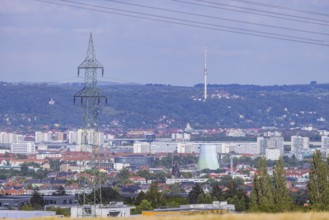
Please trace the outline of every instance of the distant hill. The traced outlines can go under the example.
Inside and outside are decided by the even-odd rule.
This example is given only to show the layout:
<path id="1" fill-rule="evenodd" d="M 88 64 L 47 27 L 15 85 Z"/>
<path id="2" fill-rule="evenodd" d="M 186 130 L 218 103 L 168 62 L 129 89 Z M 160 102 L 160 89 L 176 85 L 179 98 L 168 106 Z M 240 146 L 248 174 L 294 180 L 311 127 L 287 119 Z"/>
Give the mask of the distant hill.
<path id="1" fill-rule="evenodd" d="M 329 128 L 329 84 L 292 85 L 272 86 L 242 85 L 209 85 L 209 97 L 207 101 L 202 100 L 203 88 L 201 84 L 190 87 L 182 87 L 156 84 L 140 85 L 101 85 L 100 88 L 103 93 L 108 96 L 109 101 L 107 105 L 103 106 L 99 118 L 99 128 L 120 128 L 124 129 L 135 128 L 151 128 L 155 129 L 172 128 L 184 128 L 188 122 L 194 128 L 213 128 L 224 127 L 255 128 L 265 126 L 288 127 L 295 127 L 312 126 L 320 128 Z M 82 107 L 78 104 L 73 105 L 73 95 L 83 87 L 80 83 L 51 85 L 46 83 L 36 84 L 16 84 L 0 82 L 0 129 L 37 129 L 58 127 L 64 129 L 82 126 Z"/>

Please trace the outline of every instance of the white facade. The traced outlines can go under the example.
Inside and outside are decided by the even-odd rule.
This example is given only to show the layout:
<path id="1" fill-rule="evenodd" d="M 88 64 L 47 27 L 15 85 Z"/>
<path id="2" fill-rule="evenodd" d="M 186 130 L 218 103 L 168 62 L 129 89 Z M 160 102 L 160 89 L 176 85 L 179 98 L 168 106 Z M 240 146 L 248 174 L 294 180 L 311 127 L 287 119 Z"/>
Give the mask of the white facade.
<path id="1" fill-rule="evenodd" d="M 68 134 L 68 140 L 69 144 L 77 144 L 78 142 L 78 132 L 76 131 L 69 131 Z"/>
<path id="2" fill-rule="evenodd" d="M 239 154 L 260 154 L 261 152 L 259 145 L 256 143 L 238 143 L 236 147 L 235 152 Z"/>
<path id="3" fill-rule="evenodd" d="M 149 143 L 145 142 L 136 142 L 138 143 L 134 143 L 133 148 L 133 153 L 150 153 L 151 151 L 151 147 Z"/>
<path id="4" fill-rule="evenodd" d="M 76 145 L 86 144 L 86 142 L 89 144 L 94 144 L 98 146 L 100 146 L 104 144 L 105 137 L 103 132 L 96 132 L 93 130 L 89 130 L 85 132 L 83 129 L 79 129 L 78 131 L 69 131 L 68 134 L 68 138 L 69 144 L 78 144 Z M 86 138 L 85 136 L 86 134 Z"/>
<path id="5" fill-rule="evenodd" d="M 19 143 L 15 143 L 11 144 L 11 153 L 22 154 L 34 154 L 35 152 L 35 144 L 32 142 L 21 142 Z"/>
<path id="6" fill-rule="evenodd" d="M 291 136 L 291 151 L 293 152 L 300 151 L 304 149 L 309 149 L 309 137 L 293 136 Z"/>
<path id="7" fill-rule="evenodd" d="M 177 143 L 167 142 L 153 142 L 151 146 L 151 153 L 171 153 L 175 151 L 176 151 L 178 143 L 177 145 Z"/>
<path id="8" fill-rule="evenodd" d="M 117 170 L 121 170 L 127 167 L 130 167 L 130 164 L 128 163 L 114 163 L 113 166 L 114 169 Z"/>
<path id="9" fill-rule="evenodd" d="M 81 207 L 83 206 L 77 206 L 71 207 L 71 218 L 94 217 L 92 216 L 97 215 L 95 216 L 105 218 L 112 217 L 130 217 L 131 209 L 136 207 L 130 207 L 123 204 L 123 202 L 119 202 L 112 204 L 112 201 L 110 204 L 106 205 L 89 206 Z"/>
<path id="10" fill-rule="evenodd" d="M 185 143 L 178 143 L 177 146 L 177 153 L 199 153 L 199 144 Z"/>
<path id="11" fill-rule="evenodd" d="M 181 141 L 189 141 L 190 139 L 190 134 L 186 133 L 173 133 L 172 136 L 172 140 Z"/>
<path id="12" fill-rule="evenodd" d="M 324 149 L 329 149 L 329 137 L 327 136 L 321 136 L 321 148 Z"/>
<path id="13" fill-rule="evenodd" d="M 0 132 L 0 143 L 4 143 L 9 144 L 17 142 L 20 138 L 21 140 L 21 135 L 18 135 L 14 133 Z"/>
<path id="14" fill-rule="evenodd" d="M 283 137 L 273 136 L 275 137 L 271 137 L 266 140 L 267 149 L 268 148 L 273 148 L 280 149 L 282 154 L 284 151 L 284 141 Z"/>
<path id="15" fill-rule="evenodd" d="M 265 156 L 267 160 L 279 160 L 279 159 L 282 155 L 282 153 L 280 149 L 274 148 L 267 148 L 265 152 Z"/>
<path id="16" fill-rule="evenodd" d="M 35 134 L 35 143 L 39 143 L 44 142 L 44 136 L 43 132 L 36 131 Z"/>
<path id="17" fill-rule="evenodd" d="M 246 136 L 244 131 L 240 129 L 229 129 L 226 133 L 227 136 L 232 137 L 244 137 Z"/>
<path id="18" fill-rule="evenodd" d="M 266 145 L 265 138 L 263 137 L 257 137 L 257 144 L 260 150 L 260 154 L 264 155 L 265 153 Z"/>
<path id="19" fill-rule="evenodd" d="M 51 158 L 59 159 L 63 156 L 59 153 L 44 153 L 42 154 L 38 154 L 36 155 L 36 159 L 40 159 Z"/>
<path id="20" fill-rule="evenodd" d="M 172 184 L 186 182 L 200 183 L 204 183 L 208 181 L 208 179 L 206 178 L 197 178 L 199 179 L 191 178 L 170 178 L 166 179 L 166 184 L 170 185 Z"/>
<path id="21" fill-rule="evenodd" d="M 227 154 L 231 152 L 235 151 L 235 145 L 231 143 L 223 143 L 217 146 L 217 150 L 216 150 L 218 153 Z"/>
<path id="22" fill-rule="evenodd" d="M 53 133 L 51 131 L 47 132 L 46 133 L 37 131 L 36 133 L 35 131 L 35 143 L 49 142 L 53 141 L 52 140 Z"/>
<path id="23" fill-rule="evenodd" d="M 100 146 L 104 144 L 105 136 L 103 132 L 97 132 L 96 135 L 97 145 Z"/>

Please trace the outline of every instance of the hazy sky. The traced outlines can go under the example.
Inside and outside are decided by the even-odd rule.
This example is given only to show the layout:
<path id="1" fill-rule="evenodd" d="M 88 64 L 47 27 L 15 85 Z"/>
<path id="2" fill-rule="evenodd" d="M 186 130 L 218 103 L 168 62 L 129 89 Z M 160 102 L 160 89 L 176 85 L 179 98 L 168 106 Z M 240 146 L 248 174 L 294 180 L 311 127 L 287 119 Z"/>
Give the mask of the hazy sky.
<path id="1" fill-rule="evenodd" d="M 85 59 L 89 34 L 93 33 L 95 47 L 97 58 L 105 67 L 105 78 L 99 80 L 126 83 L 157 83 L 188 86 L 203 82 L 204 46 L 208 47 L 208 82 L 212 84 L 232 84 L 230 83 L 269 85 L 278 84 L 302 84 L 315 80 L 319 83 L 329 83 L 329 0 L 240 0 L 183 0 L 179 1 L 167 0 L 117 0 L 122 2 L 166 9 L 167 11 L 118 3 L 108 0 L 74 0 L 70 1 L 56 0 L 47 0 L 54 3 L 74 5 L 74 8 L 61 5 L 56 5 L 34 0 L 0 0 L 0 62 L 1 66 L 0 81 L 18 82 L 23 81 L 46 82 L 81 82 L 83 78 L 77 78 L 76 68 Z M 308 41 L 312 39 L 327 46 L 293 42 L 252 36 L 211 29 L 222 29 L 243 32 L 247 29 L 254 30 L 253 34 L 283 38 L 294 36 L 293 40 Z M 208 28 L 201 28 L 118 15 L 112 12 L 146 17 L 145 13 L 160 16 L 151 18 L 181 23 L 194 22 L 189 24 Z M 297 29 L 301 31 L 258 26 L 251 23 Z M 99 11 L 87 10 L 76 7 L 88 7 Z M 255 15 L 258 13 L 266 14 L 274 17 Z M 249 23 L 233 22 L 226 19 L 236 20 Z M 318 13 L 301 13 L 300 11 L 310 11 Z M 276 5 L 281 7 L 266 7 L 269 5 Z M 295 16 L 287 18 L 285 14 Z M 243 13 L 235 10 L 248 11 Z M 263 7 L 259 3 L 268 5 Z M 131 14 L 136 12 L 145 14 Z M 299 11 L 287 10 L 289 8 Z M 195 16 L 190 13 L 202 15 Z M 184 12 L 178 13 L 171 10 Z M 96 5 L 101 7 L 89 6 Z"/>

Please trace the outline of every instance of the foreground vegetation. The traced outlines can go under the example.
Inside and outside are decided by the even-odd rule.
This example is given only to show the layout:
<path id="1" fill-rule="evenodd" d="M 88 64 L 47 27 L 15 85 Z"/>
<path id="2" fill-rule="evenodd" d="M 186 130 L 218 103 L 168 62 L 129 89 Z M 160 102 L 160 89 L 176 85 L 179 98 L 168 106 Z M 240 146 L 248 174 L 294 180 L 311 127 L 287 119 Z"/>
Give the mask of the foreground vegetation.
<path id="1" fill-rule="evenodd" d="M 292 213 L 287 213 L 267 214 L 263 213 L 257 214 L 226 214 L 218 216 L 219 215 L 206 215 L 184 216 L 172 216 L 152 217 L 148 217 L 142 216 L 138 217 L 124 218 L 128 220 L 132 219 L 135 220 L 139 220 L 147 218 L 149 220 L 197 220 L 201 219 L 206 220 L 264 220 L 262 219 L 271 220 L 322 220 L 329 219 L 329 212 L 313 212 L 303 213 L 299 212 L 295 213 L 291 212 Z M 49 217 L 48 220 L 59 220 L 63 219 L 63 218 Z M 107 219 L 109 218 L 87 218 L 90 220 L 96 220 Z M 31 218 L 31 220 L 42 220 L 45 218 Z M 70 218 L 64 218 L 66 219 L 72 219 Z"/>

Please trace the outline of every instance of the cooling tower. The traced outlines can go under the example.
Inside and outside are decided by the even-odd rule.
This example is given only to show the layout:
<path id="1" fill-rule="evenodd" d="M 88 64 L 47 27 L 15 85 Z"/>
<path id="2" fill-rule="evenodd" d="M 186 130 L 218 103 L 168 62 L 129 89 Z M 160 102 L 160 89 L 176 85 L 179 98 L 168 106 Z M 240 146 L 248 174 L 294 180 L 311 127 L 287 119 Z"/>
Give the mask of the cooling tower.
<path id="1" fill-rule="evenodd" d="M 208 169 L 213 170 L 219 169 L 219 165 L 216 148 L 216 145 L 210 144 L 200 144 L 200 153 L 198 163 L 198 170 Z"/>

